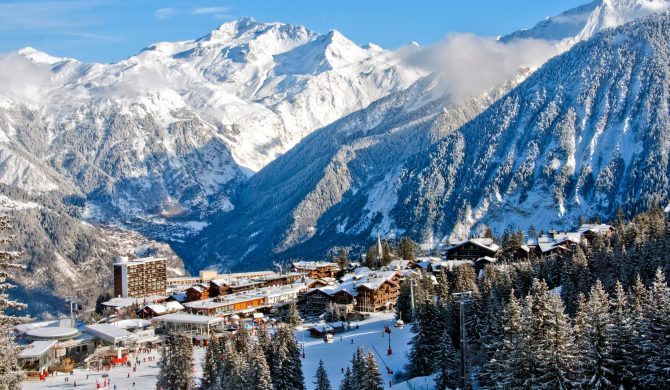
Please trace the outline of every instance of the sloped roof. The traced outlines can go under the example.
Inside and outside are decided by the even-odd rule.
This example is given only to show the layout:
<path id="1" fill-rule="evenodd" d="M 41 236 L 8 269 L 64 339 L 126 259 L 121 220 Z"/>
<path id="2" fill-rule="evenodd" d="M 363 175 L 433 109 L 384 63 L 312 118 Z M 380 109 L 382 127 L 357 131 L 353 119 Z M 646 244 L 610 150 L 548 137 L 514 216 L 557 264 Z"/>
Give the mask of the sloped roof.
<path id="1" fill-rule="evenodd" d="M 473 238 L 466 240 L 462 241 L 454 244 L 445 250 L 449 251 L 455 249 L 464 245 L 470 243 L 485 249 L 495 252 L 501 248 L 496 244 L 495 244 L 491 238 Z"/>

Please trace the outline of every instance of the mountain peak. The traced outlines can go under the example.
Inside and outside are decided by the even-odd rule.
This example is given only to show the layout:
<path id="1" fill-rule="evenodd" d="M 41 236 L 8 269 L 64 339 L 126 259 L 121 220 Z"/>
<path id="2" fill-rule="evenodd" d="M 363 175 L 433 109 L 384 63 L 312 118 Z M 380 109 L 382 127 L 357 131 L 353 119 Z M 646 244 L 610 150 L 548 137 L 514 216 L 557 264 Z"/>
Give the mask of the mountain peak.
<path id="1" fill-rule="evenodd" d="M 31 47 L 26 47 L 17 51 L 17 53 L 21 56 L 26 58 L 35 63 L 42 64 L 46 64 L 51 65 L 60 62 L 70 60 L 66 58 L 54 57 L 44 52 Z"/>
<path id="2" fill-rule="evenodd" d="M 596 33 L 605 29 L 616 27 L 644 16 L 670 9 L 670 0 L 596 0 L 589 3 L 566 11 L 556 16 L 549 17 L 527 30 L 520 30 L 501 38 L 501 42 L 527 38 L 554 41 L 567 41 L 567 47 L 577 42 L 588 39 Z"/>

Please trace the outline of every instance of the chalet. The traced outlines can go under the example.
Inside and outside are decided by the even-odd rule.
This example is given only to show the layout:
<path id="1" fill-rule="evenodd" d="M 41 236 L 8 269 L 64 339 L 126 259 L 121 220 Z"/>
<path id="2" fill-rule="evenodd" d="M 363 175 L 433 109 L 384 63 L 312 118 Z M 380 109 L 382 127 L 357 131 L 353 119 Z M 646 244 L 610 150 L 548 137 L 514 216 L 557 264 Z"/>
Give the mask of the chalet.
<path id="1" fill-rule="evenodd" d="M 468 260 L 475 261 L 480 258 L 485 256 L 492 257 L 496 257 L 500 249 L 498 245 L 493 242 L 493 239 L 489 238 L 474 238 L 456 243 L 446 249 L 446 255 L 448 260 Z"/>
<path id="2" fill-rule="evenodd" d="M 210 297 L 234 294 L 257 289 L 263 286 L 263 282 L 255 280 L 245 279 L 236 280 L 222 279 L 209 281 Z"/>
<path id="3" fill-rule="evenodd" d="M 361 312 L 372 312 L 391 309 L 395 306 L 399 294 L 400 276 L 396 271 L 387 271 L 373 274 L 370 274 L 364 282 L 356 287 L 357 295 L 354 310 Z"/>
<path id="4" fill-rule="evenodd" d="M 323 289 L 316 288 L 303 294 L 300 299 L 300 310 L 308 316 L 317 316 L 322 314 L 329 309 L 332 298 L 331 294 Z"/>
<path id="5" fill-rule="evenodd" d="M 326 277 L 334 278 L 340 270 L 340 266 L 336 263 L 330 262 L 316 262 L 301 261 L 292 263 L 293 271 L 296 272 L 305 274 L 311 278 L 315 279 L 328 278 Z"/>
<path id="6" fill-rule="evenodd" d="M 209 286 L 205 284 L 199 284 L 191 287 L 186 290 L 187 301 L 189 302 L 203 300 L 209 298 Z"/>
<path id="7" fill-rule="evenodd" d="M 583 238 L 587 241 L 590 245 L 596 237 L 610 237 L 614 230 L 612 226 L 605 224 L 583 224 L 578 230 L 578 232 L 582 238 Z"/>
<path id="8" fill-rule="evenodd" d="M 139 313 L 140 317 L 145 318 L 152 318 L 156 316 L 177 312 L 183 310 L 184 308 L 179 302 L 175 301 L 170 301 L 163 304 L 149 304 L 140 309 Z"/>

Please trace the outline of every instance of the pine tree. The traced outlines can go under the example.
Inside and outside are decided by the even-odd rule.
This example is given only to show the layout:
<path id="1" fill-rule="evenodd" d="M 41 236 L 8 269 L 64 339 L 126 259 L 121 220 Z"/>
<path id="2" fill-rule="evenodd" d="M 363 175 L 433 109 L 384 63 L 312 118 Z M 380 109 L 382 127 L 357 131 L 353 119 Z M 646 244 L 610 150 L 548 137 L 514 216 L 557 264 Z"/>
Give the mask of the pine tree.
<path id="1" fill-rule="evenodd" d="M 188 390 L 192 389 L 195 383 L 193 372 L 193 350 L 190 337 L 170 333 L 166 339 L 162 351 L 162 356 L 158 378 L 158 385 L 165 390 Z"/>
<path id="2" fill-rule="evenodd" d="M 456 388 L 458 384 L 459 372 L 459 362 L 457 353 L 453 346 L 452 340 L 446 327 L 442 332 L 442 338 L 438 347 L 437 348 L 437 360 L 434 369 L 438 374 L 435 379 L 436 387 L 437 389 Z"/>
<path id="3" fill-rule="evenodd" d="M 302 363 L 300 355 L 300 349 L 290 328 L 286 326 L 280 326 L 277 330 L 273 339 L 273 343 L 275 347 L 274 354 L 274 365 L 272 382 L 275 390 L 304 390 L 305 386 L 302 370 Z"/>
<path id="4" fill-rule="evenodd" d="M 264 352 L 260 344 L 256 344 L 250 351 L 249 360 L 247 366 L 248 367 L 246 376 L 250 389 L 259 390 L 272 390 L 273 386 L 272 387 L 271 373 L 265 357 Z"/>
<path id="5" fill-rule="evenodd" d="M 204 390 L 217 389 L 219 386 L 219 362 L 220 358 L 219 351 L 219 344 L 218 339 L 212 338 L 206 350 L 202 365 L 203 376 L 201 382 L 200 388 Z"/>
<path id="6" fill-rule="evenodd" d="M 351 365 L 352 369 L 351 370 L 350 384 L 352 389 L 357 390 L 361 390 L 364 388 L 365 384 L 366 367 L 365 362 L 365 354 L 363 349 L 360 346 L 352 356 Z"/>
<path id="7" fill-rule="evenodd" d="M 272 338 L 271 338 L 267 324 L 263 323 L 257 330 L 257 341 L 258 345 L 262 348 L 266 361 L 271 373 L 271 377 L 273 376 L 274 360 L 274 348 Z"/>
<path id="8" fill-rule="evenodd" d="M 417 245 L 410 237 L 404 236 L 399 240 L 399 254 L 398 252 L 400 258 L 406 260 L 415 260 L 415 254 Z"/>
<path id="9" fill-rule="evenodd" d="M 339 389 L 340 390 L 355 390 L 353 386 L 352 380 L 352 376 L 350 368 L 347 366 L 345 370 L 343 379 L 340 384 Z"/>
<path id="10" fill-rule="evenodd" d="M 477 276 L 475 272 L 474 267 L 468 264 L 464 264 L 456 268 L 454 280 L 453 292 L 460 292 L 471 291 L 473 295 L 478 295 Z"/>
<path id="11" fill-rule="evenodd" d="M 512 290 L 508 304 L 503 309 L 502 322 L 502 337 L 495 347 L 494 357 L 486 363 L 482 373 L 482 387 L 487 388 L 516 389 L 527 387 L 526 382 L 534 370 L 532 354 L 530 347 L 528 329 L 528 320 L 522 303 L 517 299 Z"/>
<path id="12" fill-rule="evenodd" d="M 649 296 L 645 330 L 648 338 L 645 343 L 644 348 L 648 351 L 645 355 L 647 363 L 647 370 L 648 374 L 645 377 L 645 384 L 653 388 L 666 388 L 670 387 L 670 291 L 663 271 L 659 268 L 656 272 L 654 280 L 649 290 Z"/>
<path id="13" fill-rule="evenodd" d="M 450 300 L 451 296 L 450 298 L 449 282 L 445 271 L 442 271 L 437 274 L 436 280 L 437 279 L 436 293 L 438 301 L 442 304 L 447 304 Z"/>
<path id="14" fill-rule="evenodd" d="M 399 294 L 396 304 L 396 318 L 400 319 L 407 323 L 411 323 L 414 319 L 412 312 L 411 289 L 410 284 L 415 282 L 413 277 L 409 277 L 402 281 L 400 285 Z"/>
<path id="15" fill-rule="evenodd" d="M 380 369 L 373 354 L 370 352 L 368 352 L 364 359 L 365 375 L 363 381 L 363 387 L 359 390 L 384 390 L 384 385 Z"/>
<path id="16" fill-rule="evenodd" d="M 296 303 L 295 302 L 291 302 L 289 306 L 288 315 L 287 313 L 286 321 L 284 322 L 292 327 L 296 327 L 300 325 L 302 322 L 302 320 L 299 314 Z"/>
<path id="17" fill-rule="evenodd" d="M 584 307 L 580 307 L 580 311 L 584 311 L 583 318 L 584 322 L 580 336 L 585 350 L 581 362 L 580 377 L 587 381 L 588 387 L 595 389 L 616 388 L 612 382 L 614 374 L 611 365 L 610 355 L 611 351 L 611 342 L 612 322 L 610 314 L 610 306 L 609 297 L 599 279 L 590 291 L 589 298 Z"/>
<path id="18" fill-rule="evenodd" d="M 315 380 L 314 382 L 316 390 L 331 390 L 330 382 L 328 377 L 322 360 L 319 360 L 319 365 L 316 372 L 315 376 Z"/>
<path id="19" fill-rule="evenodd" d="M 634 336 L 635 332 L 632 320 L 633 313 L 628 308 L 628 300 L 622 284 L 617 281 L 615 288 L 615 295 L 612 304 L 612 327 L 610 333 L 610 339 L 612 343 L 612 348 L 610 356 L 610 362 L 613 375 L 612 381 L 615 387 L 632 388 L 634 383 L 633 380 L 634 376 L 633 371 L 636 365 L 633 353 L 635 349 L 635 340 Z"/>
<path id="20" fill-rule="evenodd" d="M 548 338 L 545 349 L 549 352 L 545 367 L 541 371 L 542 375 L 538 378 L 541 383 L 548 384 L 546 387 L 551 388 L 555 386 L 561 389 L 566 389 L 570 387 L 571 377 L 576 365 L 575 347 L 573 341 L 569 319 L 565 312 L 564 306 L 562 300 L 557 296 L 551 296 L 549 299 L 550 316 L 547 325 L 547 334 Z"/>
<path id="21" fill-rule="evenodd" d="M 237 350 L 233 342 L 226 344 L 226 347 L 224 355 L 224 363 L 222 373 L 220 380 L 222 390 L 243 390 L 249 388 L 249 386 L 247 374 L 249 370 L 248 363 L 248 357 Z"/>
<path id="22" fill-rule="evenodd" d="M 431 374 L 438 361 L 438 355 L 439 351 L 436 349 L 443 337 L 442 329 L 444 329 L 444 325 L 440 311 L 436 305 L 430 302 L 426 302 L 419 306 L 417 312 L 417 319 L 412 325 L 412 331 L 414 335 L 410 343 L 409 362 L 408 367 L 409 371 L 412 376 L 425 376 Z"/>
<path id="23" fill-rule="evenodd" d="M 239 328 L 233 337 L 232 341 L 234 349 L 243 356 L 249 355 L 250 346 L 249 337 L 249 333 L 244 326 L 240 326 Z"/>
<path id="24" fill-rule="evenodd" d="M 2 390 L 9 390 L 20 389 L 21 385 L 20 382 L 22 374 L 17 361 L 19 353 L 19 349 L 14 340 L 11 331 L 15 325 L 26 321 L 27 319 L 10 316 L 5 314 L 7 309 L 24 309 L 25 305 L 9 299 L 7 291 L 15 286 L 7 282 L 9 275 L 9 271 L 13 269 L 22 270 L 26 268 L 16 262 L 21 258 L 21 253 L 8 251 L 0 250 L 0 382 Z M 6 245 L 14 240 L 14 236 L 3 235 L 12 228 L 11 222 L 9 218 L 5 216 L 0 216 L 0 245 Z"/>

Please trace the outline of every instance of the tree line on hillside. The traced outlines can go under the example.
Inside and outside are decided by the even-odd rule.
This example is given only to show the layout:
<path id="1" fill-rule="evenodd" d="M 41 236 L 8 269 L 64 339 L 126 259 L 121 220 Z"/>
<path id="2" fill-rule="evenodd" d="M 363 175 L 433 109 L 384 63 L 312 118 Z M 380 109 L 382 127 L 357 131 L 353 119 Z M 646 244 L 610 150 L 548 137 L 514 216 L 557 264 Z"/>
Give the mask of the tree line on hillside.
<path id="1" fill-rule="evenodd" d="M 460 340 L 458 303 L 450 292 L 471 291 L 473 296 L 466 306 L 466 345 L 468 385 L 486 389 L 654 389 L 670 387 L 670 292 L 666 278 L 670 265 L 670 223 L 661 209 L 654 209 L 626 223 L 619 219 L 611 236 L 598 237 L 590 245 L 583 244 L 568 253 L 538 259 L 489 265 L 477 275 L 471 265 L 460 266 L 451 274 L 437 274 L 435 283 L 426 275 L 404 280 L 397 306 L 397 317 L 412 323 L 413 335 L 406 374 L 411 377 L 435 374 L 437 389 L 460 387 L 459 368 Z M 413 284 L 415 306 L 413 313 L 409 293 L 409 283 Z"/>

